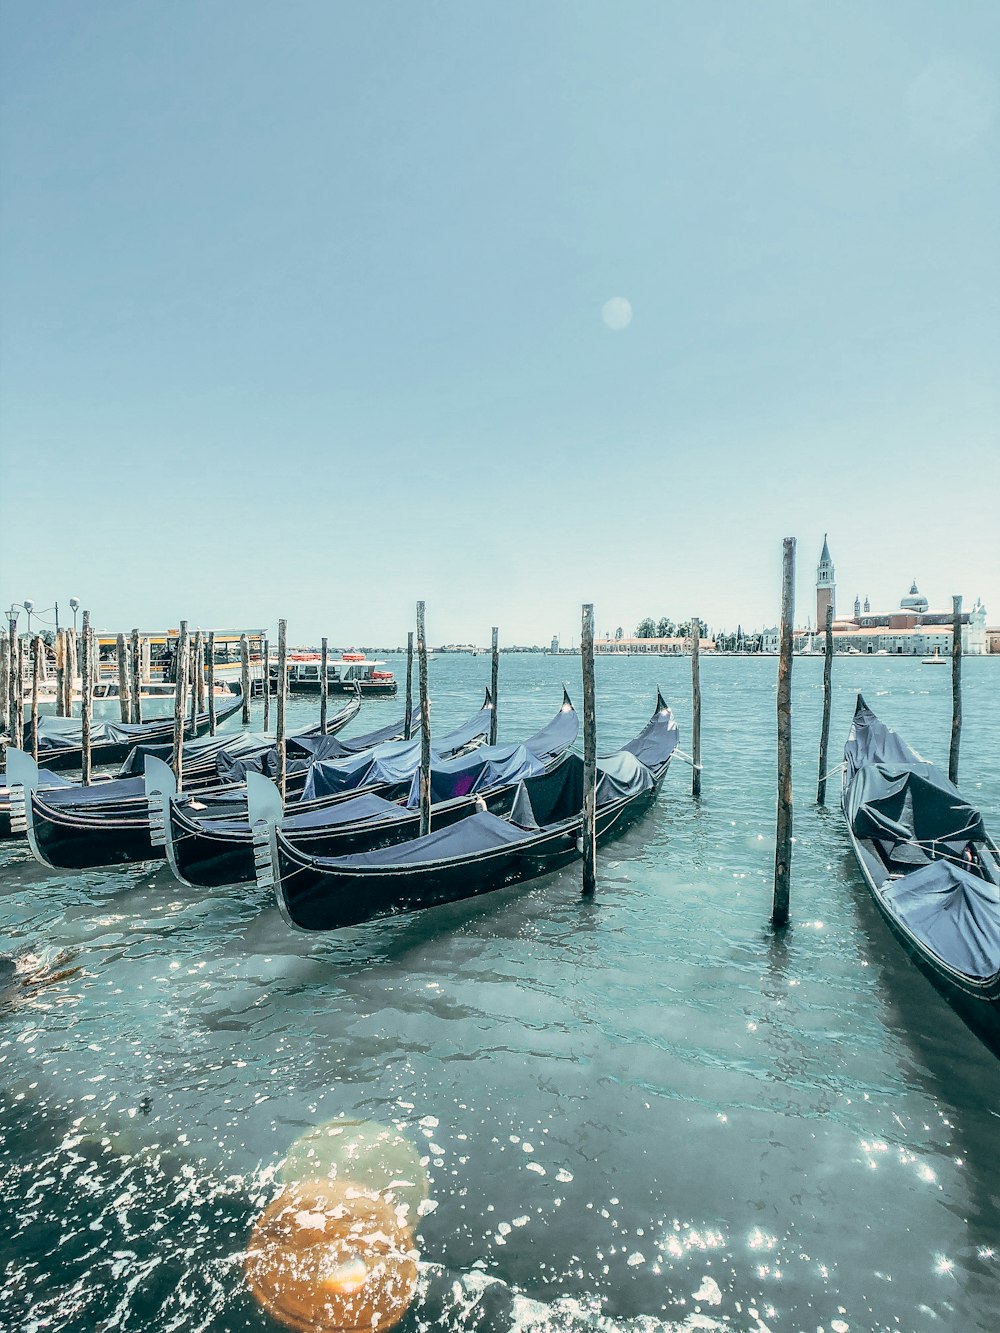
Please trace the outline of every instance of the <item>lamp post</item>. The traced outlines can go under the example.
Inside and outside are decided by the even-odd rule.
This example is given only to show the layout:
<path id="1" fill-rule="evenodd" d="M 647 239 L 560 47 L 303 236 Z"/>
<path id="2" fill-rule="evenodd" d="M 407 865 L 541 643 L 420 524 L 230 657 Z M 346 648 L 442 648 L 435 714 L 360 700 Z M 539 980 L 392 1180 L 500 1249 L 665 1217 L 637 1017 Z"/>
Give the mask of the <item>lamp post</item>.
<path id="1" fill-rule="evenodd" d="M 72 597 L 68 600 L 73 614 L 74 634 L 75 637 L 77 630 L 77 615 L 80 605 L 79 599 L 75 597 Z"/>

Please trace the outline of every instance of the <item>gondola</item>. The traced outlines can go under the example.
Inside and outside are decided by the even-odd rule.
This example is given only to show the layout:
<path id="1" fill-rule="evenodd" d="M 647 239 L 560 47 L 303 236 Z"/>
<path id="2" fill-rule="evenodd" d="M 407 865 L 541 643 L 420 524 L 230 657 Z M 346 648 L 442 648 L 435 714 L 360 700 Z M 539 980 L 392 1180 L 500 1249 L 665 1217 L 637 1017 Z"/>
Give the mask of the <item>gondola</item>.
<path id="1" fill-rule="evenodd" d="M 13 783 L 15 764 L 24 790 L 26 832 L 31 850 L 38 860 L 55 868 L 84 868 L 165 859 L 163 832 L 151 826 L 147 792 L 143 775 L 124 776 L 103 782 L 39 791 L 34 776 L 36 768 L 29 756 L 13 750 L 8 752 L 8 765 Z M 255 764 L 259 769 L 274 751 L 274 738 L 265 738 L 268 749 L 253 756 L 244 756 L 235 770 L 225 750 L 214 753 L 212 774 L 193 779 L 185 758 L 184 784 L 214 807 L 220 816 L 238 817 L 247 807 L 242 781 Z M 288 739 L 290 786 L 301 788 L 315 762 L 313 754 L 335 738 L 317 736 L 313 733 Z M 454 735 L 456 748 L 482 740 L 488 732 L 492 705 L 487 691 L 486 704 Z M 370 737 L 380 737 L 385 729 L 381 728 Z M 365 750 L 355 757 L 364 762 Z M 304 754 L 294 754 L 301 743 Z M 357 710 L 356 699 L 349 707 Z"/>
<path id="2" fill-rule="evenodd" d="M 846 746 L 842 785 L 842 804 L 852 846 L 874 903 L 896 940 L 971 1028 L 1000 1055 L 1000 853 L 985 829 L 982 816 L 936 766 L 927 762 L 879 719 L 860 695 Z"/>
<path id="3" fill-rule="evenodd" d="M 397 759 L 388 767 L 374 750 L 368 771 L 360 774 L 363 793 L 344 801 L 338 793 L 286 804 L 282 828 L 289 839 L 312 855 L 340 855 L 392 845 L 416 836 L 419 831 L 419 747 L 412 745 L 402 765 Z M 543 772 L 555 764 L 578 737 L 579 718 L 564 688 L 563 701 L 555 716 L 540 730 L 521 743 L 483 747 L 447 760 L 434 749 L 431 773 L 433 826 L 444 827 L 472 813 L 478 801 L 499 802 L 519 779 Z M 255 869 L 252 833 L 245 806 L 238 818 L 218 817 L 211 802 L 168 795 L 173 788 L 172 773 L 162 766 L 148 764 L 149 789 L 160 794 L 169 866 L 181 882 L 206 887 L 254 880 Z"/>
<path id="4" fill-rule="evenodd" d="M 258 885 L 275 887 L 280 910 L 292 926 L 310 932 L 330 930 L 486 894 L 512 884 L 525 882 L 569 864 L 582 854 L 583 760 L 571 753 L 548 772 L 522 780 L 504 799 L 500 811 L 480 810 L 451 825 L 402 844 L 351 856 L 315 858 L 297 846 L 280 827 L 280 804 L 275 804 L 275 788 L 258 774 L 248 782 L 255 811 L 262 816 L 254 825 L 258 854 Z M 655 713 L 638 737 L 615 754 L 598 761 L 596 833 L 600 842 L 622 833 L 652 806 L 679 737 L 673 715 L 658 692 Z"/>
<path id="5" fill-rule="evenodd" d="M 136 745 L 162 743 L 172 739 L 174 722 L 172 717 L 131 724 L 108 721 L 93 721 L 91 728 L 91 761 L 93 765 L 121 764 Z M 78 718 L 43 716 L 38 721 L 38 760 L 50 771 L 82 767 L 82 721 Z M 210 725 L 209 713 L 205 712 L 186 722 L 185 734 L 193 739 L 208 732 Z M 216 713 L 217 724 L 222 724 L 242 708 L 243 701 L 241 692 L 237 692 Z M 22 749 L 33 752 L 33 733 L 30 722 L 25 728 Z"/>

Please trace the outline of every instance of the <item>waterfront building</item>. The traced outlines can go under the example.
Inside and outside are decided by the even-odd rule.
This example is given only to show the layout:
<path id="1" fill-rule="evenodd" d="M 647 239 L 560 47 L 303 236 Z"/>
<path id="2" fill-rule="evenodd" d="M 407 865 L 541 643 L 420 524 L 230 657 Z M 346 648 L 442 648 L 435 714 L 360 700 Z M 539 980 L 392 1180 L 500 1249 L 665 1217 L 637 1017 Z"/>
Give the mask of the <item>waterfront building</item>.
<path id="1" fill-rule="evenodd" d="M 856 596 L 852 615 L 839 617 L 834 612 L 833 635 L 835 652 L 923 656 L 949 652 L 951 648 L 953 616 L 950 610 L 930 611 L 928 600 L 919 590 L 915 578 L 907 594 L 901 598 L 898 610 L 882 613 L 872 612 L 869 599 Z M 961 613 L 962 652 L 968 655 L 984 655 L 987 651 L 986 609 L 978 597 L 971 609 Z M 833 566 L 826 537 L 817 571 L 817 647 L 822 649 L 826 604 L 834 605 Z"/>

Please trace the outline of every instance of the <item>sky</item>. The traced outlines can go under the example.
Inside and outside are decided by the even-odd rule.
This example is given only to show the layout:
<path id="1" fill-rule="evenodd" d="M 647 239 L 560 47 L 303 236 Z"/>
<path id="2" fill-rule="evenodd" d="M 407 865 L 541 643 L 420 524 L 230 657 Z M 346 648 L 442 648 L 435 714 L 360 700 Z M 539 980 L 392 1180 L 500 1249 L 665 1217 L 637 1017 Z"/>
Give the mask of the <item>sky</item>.
<path id="1" fill-rule="evenodd" d="M 825 531 L 836 566 L 840 609 L 867 594 L 876 610 L 894 608 L 914 577 L 934 607 L 980 597 L 1000 625 L 1000 7 L 992 0 L 883 0 L 822 6 L 780 2 L 383 3 L 5 0 L 0 12 L 0 600 L 46 608 L 77 595 L 101 628 L 288 625 L 291 642 L 401 643 L 423 597 L 430 642 L 521 643 L 579 639 L 580 603 L 594 602 L 598 634 L 651 617 L 700 615 L 713 628 L 776 623 L 783 536 L 797 537 L 797 620 L 815 615 L 814 579 Z"/>

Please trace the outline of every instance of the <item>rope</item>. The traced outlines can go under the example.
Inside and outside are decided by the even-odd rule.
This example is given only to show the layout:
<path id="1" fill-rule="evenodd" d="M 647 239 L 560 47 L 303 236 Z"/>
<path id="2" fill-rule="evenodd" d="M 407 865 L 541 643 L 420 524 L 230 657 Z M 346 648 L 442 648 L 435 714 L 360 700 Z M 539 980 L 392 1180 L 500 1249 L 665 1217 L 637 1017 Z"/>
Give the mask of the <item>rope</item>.
<path id="1" fill-rule="evenodd" d="M 699 771 L 703 771 L 704 765 L 700 763 L 696 764 L 692 757 L 681 751 L 676 747 L 672 753 L 672 757 L 677 757 L 688 763 L 691 767 Z"/>

